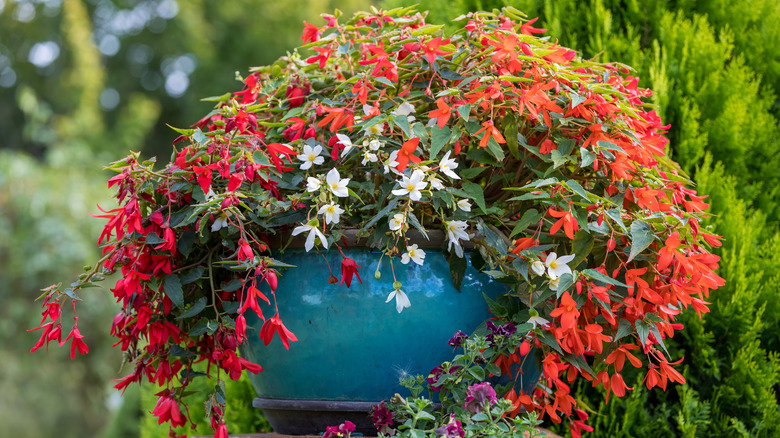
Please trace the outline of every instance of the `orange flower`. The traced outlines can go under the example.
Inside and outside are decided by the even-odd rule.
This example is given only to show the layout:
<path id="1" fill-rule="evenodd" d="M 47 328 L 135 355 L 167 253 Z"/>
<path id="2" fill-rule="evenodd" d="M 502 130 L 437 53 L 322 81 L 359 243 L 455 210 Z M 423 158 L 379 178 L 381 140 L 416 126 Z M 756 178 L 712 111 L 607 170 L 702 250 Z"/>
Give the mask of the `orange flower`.
<path id="1" fill-rule="evenodd" d="M 498 129 L 494 125 L 493 121 L 489 120 L 482 124 L 483 128 L 476 132 L 474 136 L 478 135 L 484 131 L 484 134 L 480 142 L 479 147 L 485 147 L 488 143 L 491 137 L 495 139 L 497 143 L 506 143 L 506 141 Z"/>
<path id="2" fill-rule="evenodd" d="M 451 115 L 452 108 L 445 102 L 443 98 L 439 98 L 437 101 L 438 110 L 434 110 L 429 113 L 429 117 L 432 119 L 436 119 L 438 127 L 441 129 L 445 126 Z"/>
<path id="3" fill-rule="evenodd" d="M 549 315 L 553 317 L 561 316 L 561 327 L 564 329 L 574 329 L 576 326 L 576 321 L 580 314 L 579 310 L 577 308 L 577 303 L 573 300 L 568 291 L 563 294 L 561 298 L 561 306 L 553 310 Z"/>

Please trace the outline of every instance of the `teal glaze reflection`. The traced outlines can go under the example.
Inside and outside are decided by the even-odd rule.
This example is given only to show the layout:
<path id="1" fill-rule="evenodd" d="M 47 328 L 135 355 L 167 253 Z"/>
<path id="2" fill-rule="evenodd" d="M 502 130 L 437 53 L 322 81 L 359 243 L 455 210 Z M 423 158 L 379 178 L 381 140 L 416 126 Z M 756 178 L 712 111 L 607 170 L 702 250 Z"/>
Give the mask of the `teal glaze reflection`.
<path id="1" fill-rule="evenodd" d="M 267 347 L 257 338 L 262 321 L 247 314 L 249 346 L 241 346 L 244 357 L 263 366 L 264 371 L 250 377 L 257 392 L 263 397 L 293 399 L 372 401 L 387 399 L 396 393 L 409 394 L 397 381 L 404 375 L 427 375 L 432 368 L 452 358 L 454 349 L 446 344 L 457 329 L 470 333 L 490 315 L 482 293 L 494 298 L 505 290 L 504 286 L 479 273 L 469 265 L 460 292 L 453 287 L 445 256 L 439 251 L 426 249 L 425 265 L 402 265 L 397 257 L 393 264 L 396 278 L 411 301 L 411 307 L 398 314 L 394 301 L 384 303 L 394 283 L 389 257 L 382 258 L 380 269 L 381 277 L 378 281 L 373 276 L 380 263 L 381 252 L 364 249 L 351 249 L 345 253 L 359 264 L 362 284 L 354 276 L 351 289 L 344 284 L 328 284 L 329 272 L 322 255 L 289 249 L 280 259 L 297 267 L 281 273 L 276 294 L 280 318 L 298 338 L 286 351 L 277 336 Z M 341 255 L 336 251 L 324 254 L 335 275 L 340 278 Z M 273 317 L 274 307 L 261 302 L 264 317 Z M 270 297 L 270 291 L 266 285 L 260 289 Z"/>

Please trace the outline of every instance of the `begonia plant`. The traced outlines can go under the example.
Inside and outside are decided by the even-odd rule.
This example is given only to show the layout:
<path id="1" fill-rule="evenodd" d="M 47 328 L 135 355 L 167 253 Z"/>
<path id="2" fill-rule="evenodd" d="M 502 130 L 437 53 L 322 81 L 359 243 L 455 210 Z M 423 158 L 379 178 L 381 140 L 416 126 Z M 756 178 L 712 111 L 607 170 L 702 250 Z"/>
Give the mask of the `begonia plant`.
<path id="1" fill-rule="evenodd" d="M 126 374 L 115 386 L 120 390 L 145 379 L 162 387 L 153 415 L 175 427 L 189 422 L 186 399 L 196 363 L 203 362 L 216 384 L 206 407 L 217 437 L 225 437 L 223 379 L 263 369 L 239 356 L 237 347 L 247 339 L 245 313 L 256 312 L 265 321 L 259 336 L 268 344 L 278 335 L 285 347 L 298 339 L 284 324 L 295 314 L 262 314 L 257 300 L 274 302 L 281 262 L 270 255 L 269 247 L 299 235 L 307 252 L 342 250 L 347 229 L 382 252 L 388 263 L 425 264 L 425 250 L 407 242 L 407 235 L 443 234 L 454 284 L 459 285 L 469 258 L 474 266 L 508 288 L 506 294 L 488 303 L 494 317 L 482 328 L 514 342 L 470 375 L 512 375 L 523 360 L 538 360 L 543 377 L 535 389 L 508 388 L 495 396 L 508 400 L 515 415 L 523 408 L 558 423 L 567 418 L 576 437 L 585 425 L 568 385 L 583 377 L 620 398 L 629 389 L 620 374 L 626 365 L 643 369 L 647 388 L 685 382 L 663 342 L 682 328 L 674 318 L 687 308 L 707 313 L 707 295 L 724 282 L 715 273 L 719 258 L 706 250 L 719 240 L 698 225 L 707 206 L 680 168 L 668 158 L 664 126 L 628 66 L 583 60 L 574 51 L 559 45 L 514 8 L 459 17 L 460 30 L 448 35 L 411 8 L 357 13 L 344 23 L 338 15 L 325 15 L 321 26 L 305 23 L 302 48 L 238 78 L 240 90 L 210 99 L 215 108 L 189 129 L 177 129 L 170 161 L 160 166 L 133 153 L 108 167 L 118 173 L 107 184 L 117 190 L 118 207 L 96 215 L 108 221 L 98 240 L 104 256 L 74 283 L 45 288 L 39 348 L 52 341 L 71 344 L 71 356 L 88 352 L 74 312 L 85 289 L 115 271 L 121 275 L 111 291 L 122 307 L 110 330 L 124 356 Z M 372 282 L 372 276 L 345 255 L 341 265 L 323 273 L 322 282 Z M 399 282 L 377 306 L 395 305 L 399 313 L 416 303 Z M 468 371 L 465 367 L 447 369 L 448 382 Z M 62 312 L 68 302 L 73 304 L 73 325 Z M 447 424 L 431 425 L 443 431 L 457 419 L 447 417 Z"/>

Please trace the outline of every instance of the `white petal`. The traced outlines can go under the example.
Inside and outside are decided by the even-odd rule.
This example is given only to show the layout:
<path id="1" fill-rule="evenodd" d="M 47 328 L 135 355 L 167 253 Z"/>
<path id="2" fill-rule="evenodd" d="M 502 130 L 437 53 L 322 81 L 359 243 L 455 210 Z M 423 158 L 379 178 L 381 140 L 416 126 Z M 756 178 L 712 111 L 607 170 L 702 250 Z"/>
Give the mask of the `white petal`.
<path id="1" fill-rule="evenodd" d="M 305 242 L 305 248 L 306 252 L 308 252 L 312 249 L 313 249 L 315 243 L 315 239 L 317 228 L 313 227 L 312 226 Z"/>
<path id="2" fill-rule="evenodd" d="M 531 267 L 534 272 L 538 275 L 544 275 L 545 271 L 545 267 L 544 263 L 538 260 L 532 263 Z"/>
<path id="3" fill-rule="evenodd" d="M 547 257 L 545 261 L 545 265 L 549 268 L 553 262 L 555 262 L 557 259 L 557 255 L 555 252 L 551 252 Z"/>
<path id="4" fill-rule="evenodd" d="M 386 303 L 390 302 L 393 298 L 395 298 L 397 292 L 398 291 L 394 290 L 388 296 L 386 300 Z"/>
<path id="5" fill-rule="evenodd" d="M 294 229 L 292 233 L 293 236 L 300 234 L 306 231 L 309 231 L 312 227 L 313 226 L 306 224 L 308 225 L 305 225 L 299 226 Z"/>
<path id="6" fill-rule="evenodd" d="M 410 302 L 407 295 L 399 289 L 395 295 L 396 305 L 396 309 L 400 314 L 404 308 L 407 308 L 411 306 Z"/>
<path id="7" fill-rule="evenodd" d="M 559 257 L 556 261 L 560 264 L 567 264 L 572 261 L 575 257 L 575 254 L 571 254 L 571 255 Z"/>

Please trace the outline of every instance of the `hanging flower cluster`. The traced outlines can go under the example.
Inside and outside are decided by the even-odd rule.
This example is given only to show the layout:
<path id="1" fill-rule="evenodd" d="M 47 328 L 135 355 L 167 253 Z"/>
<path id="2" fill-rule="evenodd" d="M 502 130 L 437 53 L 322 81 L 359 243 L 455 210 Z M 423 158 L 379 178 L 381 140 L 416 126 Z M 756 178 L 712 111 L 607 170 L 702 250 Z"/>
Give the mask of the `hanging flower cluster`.
<path id="1" fill-rule="evenodd" d="M 511 401 L 516 414 L 521 406 L 559 422 L 567 416 L 576 437 L 584 424 L 568 388 L 581 377 L 620 397 L 629 389 L 620 374 L 626 364 L 645 369 L 647 388 L 684 381 L 663 343 L 682 327 L 674 318 L 687 307 L 706 313 L 708 293 L 724 283 L 714 272 L 719 258 L 706 250 L 720 241 L 698 225 L 707 204 L 691 189 L 684 173 L 665 154 L 667 127 L 643 100 L 650 95 L 625 66 L 584 61 L 573 51 L 534 35 L 545 32 L 511 7 L 499 13 L 474 13 L 460 18 L 461 29 L 449 36 L 411 8 L 358 13 L 344 25 L 328 14 L 322 27 L 306 24 L 302 48 L 270 66 L 251 69 L 237 92 L 213 99 L 216 107 L 190 129 L 178 129 L 170 162 L 157 169 L 134 153 L 110 166 L 118 174 L 109 180 L 120 206 L 97 216 L 109 221 L 98 240 L 104 257 L 72 285 L 46 288 L 41 337 L 34 349 L 62 338 L 62 302 L 77 299 L 84 289 L 111 272 L 122 274 L 111 291 L 122 307 L 111 328 L 131 370 L 115 386 L 120 390 L 144 378 L 164 388 L 154 414 L 175 426 L 190 420 L 182 398 L 195 374 L 193 364 L 204 361 L 215 379 L 263 370 L 238 356 L 236 347 L 247 339 L 245 312 L 254 312 L 265 321 L 259 336 L 268 344 L 277 335 L 286 347 L 298 339 L 282 322 L 297 315 L 263 315 L 257 301 L 276 302 L 277 267 L 286 265 L 270 256 L 269 244 L 299 235 L 306 251 L 341 250 L 344 229 L 353 229 L 392 261 L 413 266 L 425 264 L 426 251 L 407 241 L 407 235 L 441 233 L 457 287 L 466 268 L 465 252 L 470 249 L 472 264 L 509 287 L 507 294 L 491 305 L 497 327 L 512 324 L 518 343 L 492 365 L 507 375 L 534 344 L 544 376 L 537 389 L 496 394 Z M 225 434 L 223 392 L 218 384 L 206 407 L 218 436 Z M 398 282 L 387 298 L 399 312 L 415 303 Z M 340 283 L 349 287 L 361 268 L 344 256 Z M 72 356 L 88 350 L 74 322 L 69 337 Z M 493 396 L 474 390 L 475 409 Z M 332 273 L 322 281 L 340 282 Z"/>

